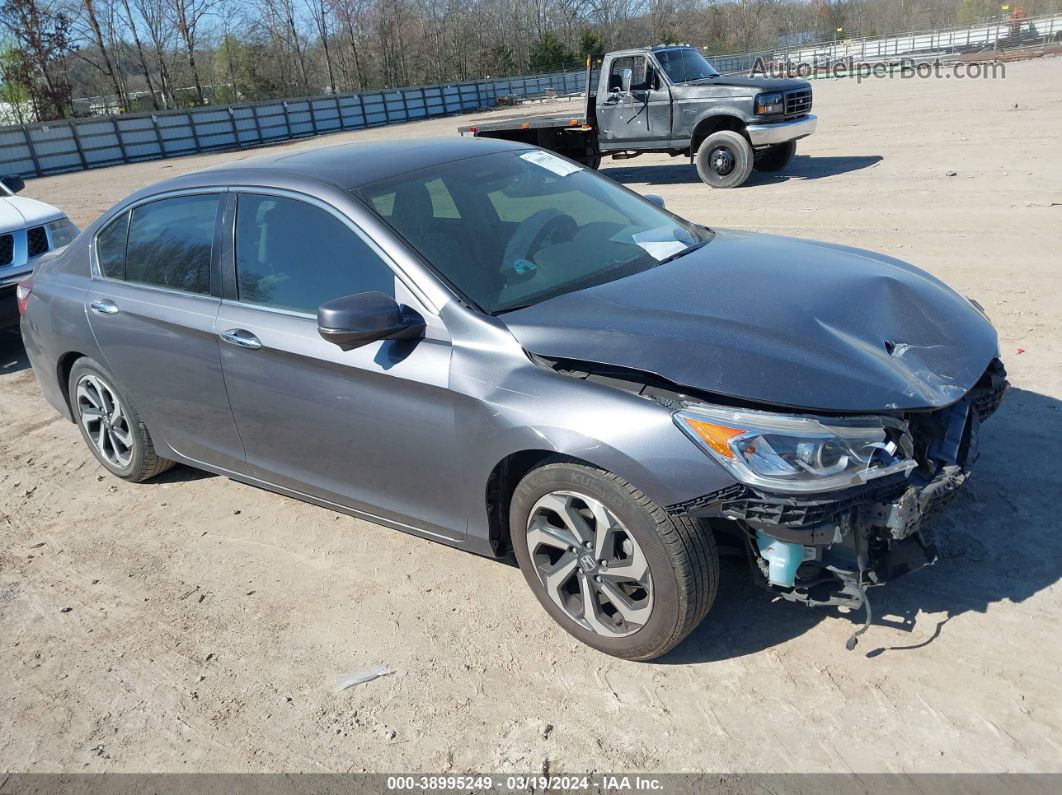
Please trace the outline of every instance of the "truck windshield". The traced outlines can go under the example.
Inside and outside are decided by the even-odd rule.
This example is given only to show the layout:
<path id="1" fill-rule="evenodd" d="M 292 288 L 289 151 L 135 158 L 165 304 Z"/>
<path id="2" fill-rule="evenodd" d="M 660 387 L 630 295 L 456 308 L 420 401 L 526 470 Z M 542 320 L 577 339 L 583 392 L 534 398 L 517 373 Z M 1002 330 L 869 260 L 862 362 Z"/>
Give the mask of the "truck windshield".
<path id="1" fill-rule="evenodd" d="M 699 51 L 693 48 L 677 48 L 657 51 L 654 55 L 672 83 L 679 84 L 704 79 L 718 77 L 719 73 L 714 68 Z"/>
<path id="2" fill-rule="evenodd" d="M 713 237 L 708 229 L 682 221 L 654 204 L 587 169 L 548 152 L 536 149 L 499 152 L 438 165 L 358 188 L 354 192 L 432 265 L 457 291 L 486 312 L 495 314 L 541 302 L 559 295 L 638 273 L 680 256 Z"/>

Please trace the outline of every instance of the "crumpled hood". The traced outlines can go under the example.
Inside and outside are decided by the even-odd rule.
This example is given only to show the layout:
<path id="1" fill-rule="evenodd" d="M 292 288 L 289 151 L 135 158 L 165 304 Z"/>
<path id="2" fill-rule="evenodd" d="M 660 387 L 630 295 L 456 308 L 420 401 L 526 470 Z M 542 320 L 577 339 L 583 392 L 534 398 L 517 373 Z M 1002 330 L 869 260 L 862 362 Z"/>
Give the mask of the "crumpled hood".
<path id="1" fill-rule="evenodd" d="M 941 407 L 957 401 L 975 384 L 997 353 L 997 334 L 987 319 L 968 301 L 931 275 L 893 258 L 843 246 L 730 230 L 718 230 L 715 238 L 700 249 L 646 272 L 558 297 L 500 317 L 525 349 L 545 357 L 571 359 L 635 369 L 655 374 L 681 386 L 755 402 L 809 410 L 854 412 Z"/>

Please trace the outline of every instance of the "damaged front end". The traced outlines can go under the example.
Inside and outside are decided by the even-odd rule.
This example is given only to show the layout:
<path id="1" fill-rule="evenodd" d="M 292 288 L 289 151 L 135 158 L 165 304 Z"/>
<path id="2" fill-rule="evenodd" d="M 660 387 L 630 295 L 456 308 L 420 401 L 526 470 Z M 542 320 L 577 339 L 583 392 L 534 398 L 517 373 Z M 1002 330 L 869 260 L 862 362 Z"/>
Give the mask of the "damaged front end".
<path id="1" fill-rule="evenodd" d="M 836 490 L 799 493 L 773 491 L 745 481 L 721 491 L 669 507 L 671 511 L 705 519 L 739 535 L 754 564 L 754 575 L 765 587 L 783 598 L 811 605 L 836 605 L 867 608 L 865 627 L 849 640 L 849 649 L 871 620 L 865 590 L 935 562 L 937 555 L 926 522 L 945 508 L 967 480 L 978 453 L 979 425 L 996 410 L 1008 386 L 1003 365 L 995 359 L 974 387 L 959 401 L 943 409 L 907 412 L 883 419 L 886 439 L 871 446 L 874 458 L 867 457 L 867 469 L 874 465 L 874 474 L 860 483 Z"/>

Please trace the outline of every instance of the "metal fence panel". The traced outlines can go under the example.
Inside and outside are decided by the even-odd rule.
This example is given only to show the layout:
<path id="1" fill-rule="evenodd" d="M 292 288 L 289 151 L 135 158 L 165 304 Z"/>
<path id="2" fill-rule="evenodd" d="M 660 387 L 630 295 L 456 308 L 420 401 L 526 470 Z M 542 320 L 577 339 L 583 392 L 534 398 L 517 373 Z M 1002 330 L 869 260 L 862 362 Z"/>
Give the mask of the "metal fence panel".
<path id="1" fill-rule="evenodd" d="M 0 173 L 31 177 L 229 148 L 254 146 L 294 138 L 396 123 L 491 107 L 499 96 L 539 94 L 551 89 L 563 94 L 581 90 L 582 71 L 506 79 L 406 88 L 358 94 L 332 95 L 229 106 L 211 106 L 182 110 L 58 121 L 39 124 L 0 127 Z"/>
<path id="2" fill-rule="evenodd" d="M 711 55 L 709 59 L 721 74 L 749 72 L 761 56 L 766 61 L 781 59 L 793 65 L 819 66 L 849 59 L 871 62 L 924 54 L 947 53 L 992 49 L 1023 40 L 1034 43 L 1062 40 L 1062 14 L 1021 20 L 986 23 L 932 31 L 918 31 L 863 38 L 821 41 L 780 49 Z"/>

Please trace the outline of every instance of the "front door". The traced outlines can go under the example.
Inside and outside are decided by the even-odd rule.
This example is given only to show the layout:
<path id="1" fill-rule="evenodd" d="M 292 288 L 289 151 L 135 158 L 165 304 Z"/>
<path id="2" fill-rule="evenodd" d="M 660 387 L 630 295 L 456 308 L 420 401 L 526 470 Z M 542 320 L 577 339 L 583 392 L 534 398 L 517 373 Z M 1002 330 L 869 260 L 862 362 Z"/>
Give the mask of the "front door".
<path id="1" fill-rule="evenodd" d="M 605 151 L 636 147 L 650 147 L 662 145 L 671 138 L 671 99 L 667 84 L 649 59 L 642 55 L 617 57 L 611 61 L 608 77 L 608 92 L 603 95 L 599 92 L 596 108 L 601 149 Z M 628 69 L 632 72 L 631 88 L 629 92 L 622 91 L 623 72 Z"/>
<path id="2" fill-rule="evenodd" d="M 214 327 L 221 341 L 222 361 L 229 397 L 253 476 L 273 484 L 447 538 L 463 538 L 468 518 L 454 507 L 457 474 L 454 408 L 448 386 L 451 344 L 437 318 L 427 316 L 428 328 L 424 339 L 380 341 L 347 352 L 319 337 L 315 310 L 324 301 L 356 293 L 381 291 L 426 314 L 385 261 L 382 254 L 333 209 L 291 195 L 246 192 L 238 196 L 234 253 L 238 300 L 223 302 Z"/>
<path id="3" fill-rule="evenodd" d="M 221 299 L 212 295 L 212 262 L 216 256 L 215 233 L 223 193 L 201 193 L 168 197 L 142 204 L 116 217 L 96 235 L 94 271 L 87 297 L 87 316 L 105 362 L 129 395 L 155 438 L 188 459 L 237 470 L 242 469 L 244 454 L 228 402 L 221 367 L 218 342 L 212 330 Z"/>

